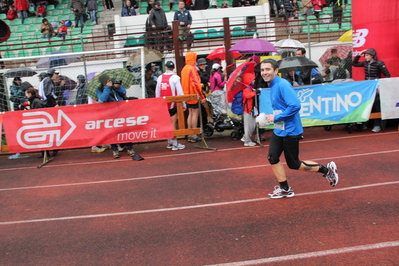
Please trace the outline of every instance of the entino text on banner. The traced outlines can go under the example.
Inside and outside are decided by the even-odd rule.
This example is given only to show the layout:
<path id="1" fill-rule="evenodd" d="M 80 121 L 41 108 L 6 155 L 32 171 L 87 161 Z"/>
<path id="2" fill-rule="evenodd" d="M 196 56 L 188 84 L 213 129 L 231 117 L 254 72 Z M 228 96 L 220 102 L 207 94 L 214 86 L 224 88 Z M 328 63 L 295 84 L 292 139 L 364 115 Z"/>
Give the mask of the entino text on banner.
<path id="1" fill-rule="evenodd" d="M 301 103 L 301 107 L 300 114 L 302 123 L 304 127 L 329 125 L 360 122 L 364 122 L 368 120 L 370 115 L 375 96 L 376 91 L 379 84 L 379 80 L 369 80 L 367 81 L 341 83 L 333 83 L 317 85 L 294 87 L 297 96 Z M 260 113 L 273 114 L 269 89 L 262 89 L 259 99 Z"/>
<path id="2" fill-rule="evenodd" d="M 27 152 L 31 151 L 85 147 L 97 145 L 149 141 L 171 138 L 173 134 L 173 130 L 166 101 L 160 98 L 147 99 L 126 101 L 63 107 L 38 109 L 26 111 L 7 112 L 4 116 L 4 123 L 8 146 L 10 152 Z"/>

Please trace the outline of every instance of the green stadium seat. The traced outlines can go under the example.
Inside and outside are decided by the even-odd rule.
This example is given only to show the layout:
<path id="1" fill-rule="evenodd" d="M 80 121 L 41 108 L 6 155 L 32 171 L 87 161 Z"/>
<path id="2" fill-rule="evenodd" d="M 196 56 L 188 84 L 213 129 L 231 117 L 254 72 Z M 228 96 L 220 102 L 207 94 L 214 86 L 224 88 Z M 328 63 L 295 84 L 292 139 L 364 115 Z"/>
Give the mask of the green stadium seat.
<path id="1" fill-rule="evenodd" d="M 51 12 L 51 16 L 60 16 L 62 14 L 62 10 L 54 9 L 56 10 L 52 10 Z"/>
<path id="2" fill-rule="evenodd" d="M 86 28 L 86 26 L 83 30 L 82 34 L 87 35 L 93 34 L 92 33 L 92 29 L 90 28 Z"/>
<path id="3" fill-rule="evenodd" d="M 193 36 L 195 40 L 197 40 L 206 39 L 207 37 L 207 36 L 203 30 L 196 30 L 195 29 L 194 34 Z"/>
<path id="4" fill-rule="evenodd" d="M 48 11 L 52 11 L 56 8 L 55 7 L 54 5 L 47 5 L 46 9 L 47 13 Z"/>
<path id="5" fill-rule="evenodd" d="M 329 26 L 329 31 L 340 31 L 341 29 L 339 27 L 338 23 L 331 23 Z"/>
<path id="6" fill-rule="evenodd" d="M 69 15 L 73 12 L 68 8 L 66 10 L 65 8 L 62 12 L 63 17 L 64 16 Z"/>
<path id="7" fill-rule="evenodd" d="M 96 12 L 98 16 L 98 12 L 103 12 L 103 6 L 98 6 L 97 12 Z"/>
<path id="8" fill-rule="evenodd" d="M 147 8 L 145 7 L 140 7 L 139 10 L 139 14 L 147 14 Z"/>
<path id="9" fill-rule="evenodd" d="M 231 32 L 231 36 L 235 37 L 244 36 L 245 34 L 245 33 L 242 27 L 234 27 Z"/>
<path id="10" fill-rule="evenodd" d="M 0 14 L 0 19 L 3 20 L 6 18 L 6 14 Z"/>
<path id="11" fill-rule="evenodd" d="M 207 34 L 209 39 L 210 38 L 219 38 L 219 34 L 217 30 L 215 29 L 208 29 Z"/>
<path id="12" fill-rule="evenodd" d="M 12 51 L 6 51 L 3 56 L 5 58 L 15 58 L 15 53 Z"/>
<path id="13" fill-rule="evenodd" d="M 307 17 L 309 19 L 309 23 L 312 24 L 318 24 L 319 23 L 316 16 L 312 15 Z"/>
<path id="14" fill-rule="evenodd" d="M 224 28 L 221 28 L 219 31 L 219 36 L 223 38 L 224 36 Z"/>
<path id="15" fill-rule="evenodd" d="M 37 47 L 37 44 L 32 43 L 34 44 L 31 43 L 29 44 L 24 45 L 24 46 L 26 49 L 35 48 Z"/>
<path id="16" fill-rule="evenodd" d="M 38 49 L 33 49 L 31 53 L 31 56 L 39 56 L 43 54 L 41 49 L 37 48 Z"/>
<path id="17" fill-rule="evenodd" d="M 70 35 L 75 36 L 75 37 L 80 34 L 81 34 L 81 28 L 80 27 L 78 28 L 74 28 L 70 31 Z"/>
<path id="18" fill-rule="evenodd" d="M 47 47 L 45 50 L 45 54 L 51 54 L 49 53 L 54 52 L 57 50 L 53 47 Z"/>
<path id="19" fill-rule="evenodd" d="M 179 6 L 176 4 L 174 4 L 172 8 L 172 11 L 175 12 L 179 10 Z"/>
<path id="20" fill-rule="evenodd" d="M 138 43 L 135 37 L 133 36 L 129 36 L 126 41 L 124 47 L 130 47 L 137 46 L 138 44 Z"/>
<path id="21" fill-rule="evenodd" d="M 19 18 L 12 20 L 10 25 L 15 26 L 21 25 L 22 24 L 22 20 Z"/>
<path id="22" fill-rule="evenodd" d="M 141 35 L 138 39 L 137 42 L 138 46 L 144 46 L 145 44 L 145 35 Z"/>
<path id="23" fill-rule="evenodd" d="M 18 53 L 18 57 L 28 57 L 29 55 L 29 54 L 27 50 L 19 50 Z"/>
<path id="24" fill-rule="evenodd" d="M 139 5 L 139 7 L 143 7 L 147 8 L 148 4 L 148 2 L 142 1 L 141 1 Z"/>
<path id="25" fill-rule="evenodd" d="M 59 10 L 69 9 L 68 4 L 65 4 L 61 3 L 57 5 L 56 9 Z"/>
<path id="26" fill-rule="evenodd" d="M 60 47 L 59 50 L 59 51 L 70 52 L 71 52 L 71 49 L 66 45 L 64 45 Z"/>
<path id="27" fill-rule="evenodd" d="M 348 30 L 352 29 L 352 27 L 351 23 L 347 22 L 343 22 L 345 23 L 342 23 L 342 30 L 348 31 Z"/>
<path id="28" fill-rule="evenodd" d="M 28 31 L 31 32 L 39 31 L 39 28 L 37 24 L 30 24 L 28 27 Z"/>
<path id="29" fill-rule="evenodd" d="M 36 22 L 36 18 L 34 17 L 29 17 L 24 20 L 24 25 L 28 25 L 32 24 Z"/>
<path id="30" fill-rule="evenodd" d="M 25 33 L 27 34 L 22 34 L 20 38 L 21 41 L 25 42 L 31 39 L 32 38 L 30 34 L 31 33 Z"/>
<path id="31" fill-rule="evenodd" d="M 26 26 L 24 25 L 19 25 L 15 31 L 13 32 L 16 33 L 25 33 L 26 31 Z"/>
<path id="32" fill-rule="evenodd" d="M 72 49 L 74 53 L 75 52 L 82 52 L 83 50 L 83 46 L 81 45 L 74 45 Z"/>
<path id="33" fill-rule="evenodd" d="M 316 32 L 311 24 L 308 31 L 308 27 L 306 26 L 302 26 L 302 32 L 305 33 L 314 33 Z"/>

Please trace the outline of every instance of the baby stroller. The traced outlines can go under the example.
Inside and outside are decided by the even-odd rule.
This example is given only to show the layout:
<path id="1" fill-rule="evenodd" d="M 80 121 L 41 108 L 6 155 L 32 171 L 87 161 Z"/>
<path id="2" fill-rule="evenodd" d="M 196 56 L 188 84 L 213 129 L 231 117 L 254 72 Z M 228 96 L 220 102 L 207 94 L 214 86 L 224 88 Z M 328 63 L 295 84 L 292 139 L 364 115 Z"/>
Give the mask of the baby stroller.
<path id="1" fill-rule="evenodd" d="M 208 137 L 212 136 L 215 130 L 218 132 L 222 132 L 225 130 L 233 130 L 230 135 L 233 140 L 241 139 L 244 133 L 244 128 L 242 120 L 242 116 L 234 115 L 228 107 L 226 100 L 225 92 L 220 90 L 216 90 L 210 94 L 207 98 L 208 103 L 210 107 L 211 117 L 213 122 L 208 122 L 204 127 L 204 135 Z"/>

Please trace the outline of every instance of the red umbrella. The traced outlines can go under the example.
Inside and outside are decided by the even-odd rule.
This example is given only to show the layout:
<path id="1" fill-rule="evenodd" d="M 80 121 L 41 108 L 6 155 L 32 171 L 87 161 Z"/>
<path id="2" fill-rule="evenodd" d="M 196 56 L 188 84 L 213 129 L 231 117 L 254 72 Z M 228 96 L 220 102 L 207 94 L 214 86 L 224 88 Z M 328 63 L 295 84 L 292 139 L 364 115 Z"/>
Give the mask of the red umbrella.
<path id="1" fill-rule="evenodd" d="M 0 20 L 0 43 L 6 42 L 9 39 L 11 32 L 9 27 L 4 21 Z"/>
<path id="2" fill-rule="evenodd" d="M 209 60 L 214 60 L 218 58 L 218 59 L 225 60 L 225 48 L 223 47 L 219 47 L 210 53 L 206 58 L 211 59 Z M 238 52 L 234 51 L 233 53 L 232 51 L 232 56 L 234 59 L 238 58 L 242 56 L 243 55 Z"/>
<path id="3" fill-rule="evenodd" d="M 331 58 L 331 50 L 333 49 L 337 49 L 338 57 L 342 59 L 346 58 L 348 54 L 348 53 L 352 51 L 352 46 L 351 44 L 349 45 L 336 45 L 327 49 L 319 59 L 319 62 L 323 65 L 325 64 L 325 60 Z"/>
<path id="4" fill-rule="evenodd" d="M 235 94 L 241 91 L 252 82 L 255 78 L 254 70 L 255 64 L 256 63 L 250 62 L 247 62 L 240 64 L 231 74 L 226 84 L 227 94 L 227 100 L 228 102 L 232 102 Z"/>

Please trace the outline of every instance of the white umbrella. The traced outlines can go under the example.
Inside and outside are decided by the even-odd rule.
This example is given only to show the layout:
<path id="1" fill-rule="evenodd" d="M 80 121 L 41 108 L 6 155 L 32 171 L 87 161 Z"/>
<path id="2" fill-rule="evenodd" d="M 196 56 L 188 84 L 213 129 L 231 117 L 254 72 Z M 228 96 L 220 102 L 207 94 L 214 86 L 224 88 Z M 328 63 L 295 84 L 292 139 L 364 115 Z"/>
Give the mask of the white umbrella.
<path id="1" fill-rule="evenodd" d="M 294 39 L 287 38 L 289 39 L 284 39 L 279 41 L 274 44 L 275 47 L 282 48 L 305 48 L 305 46 L 300 42 Z"/>

